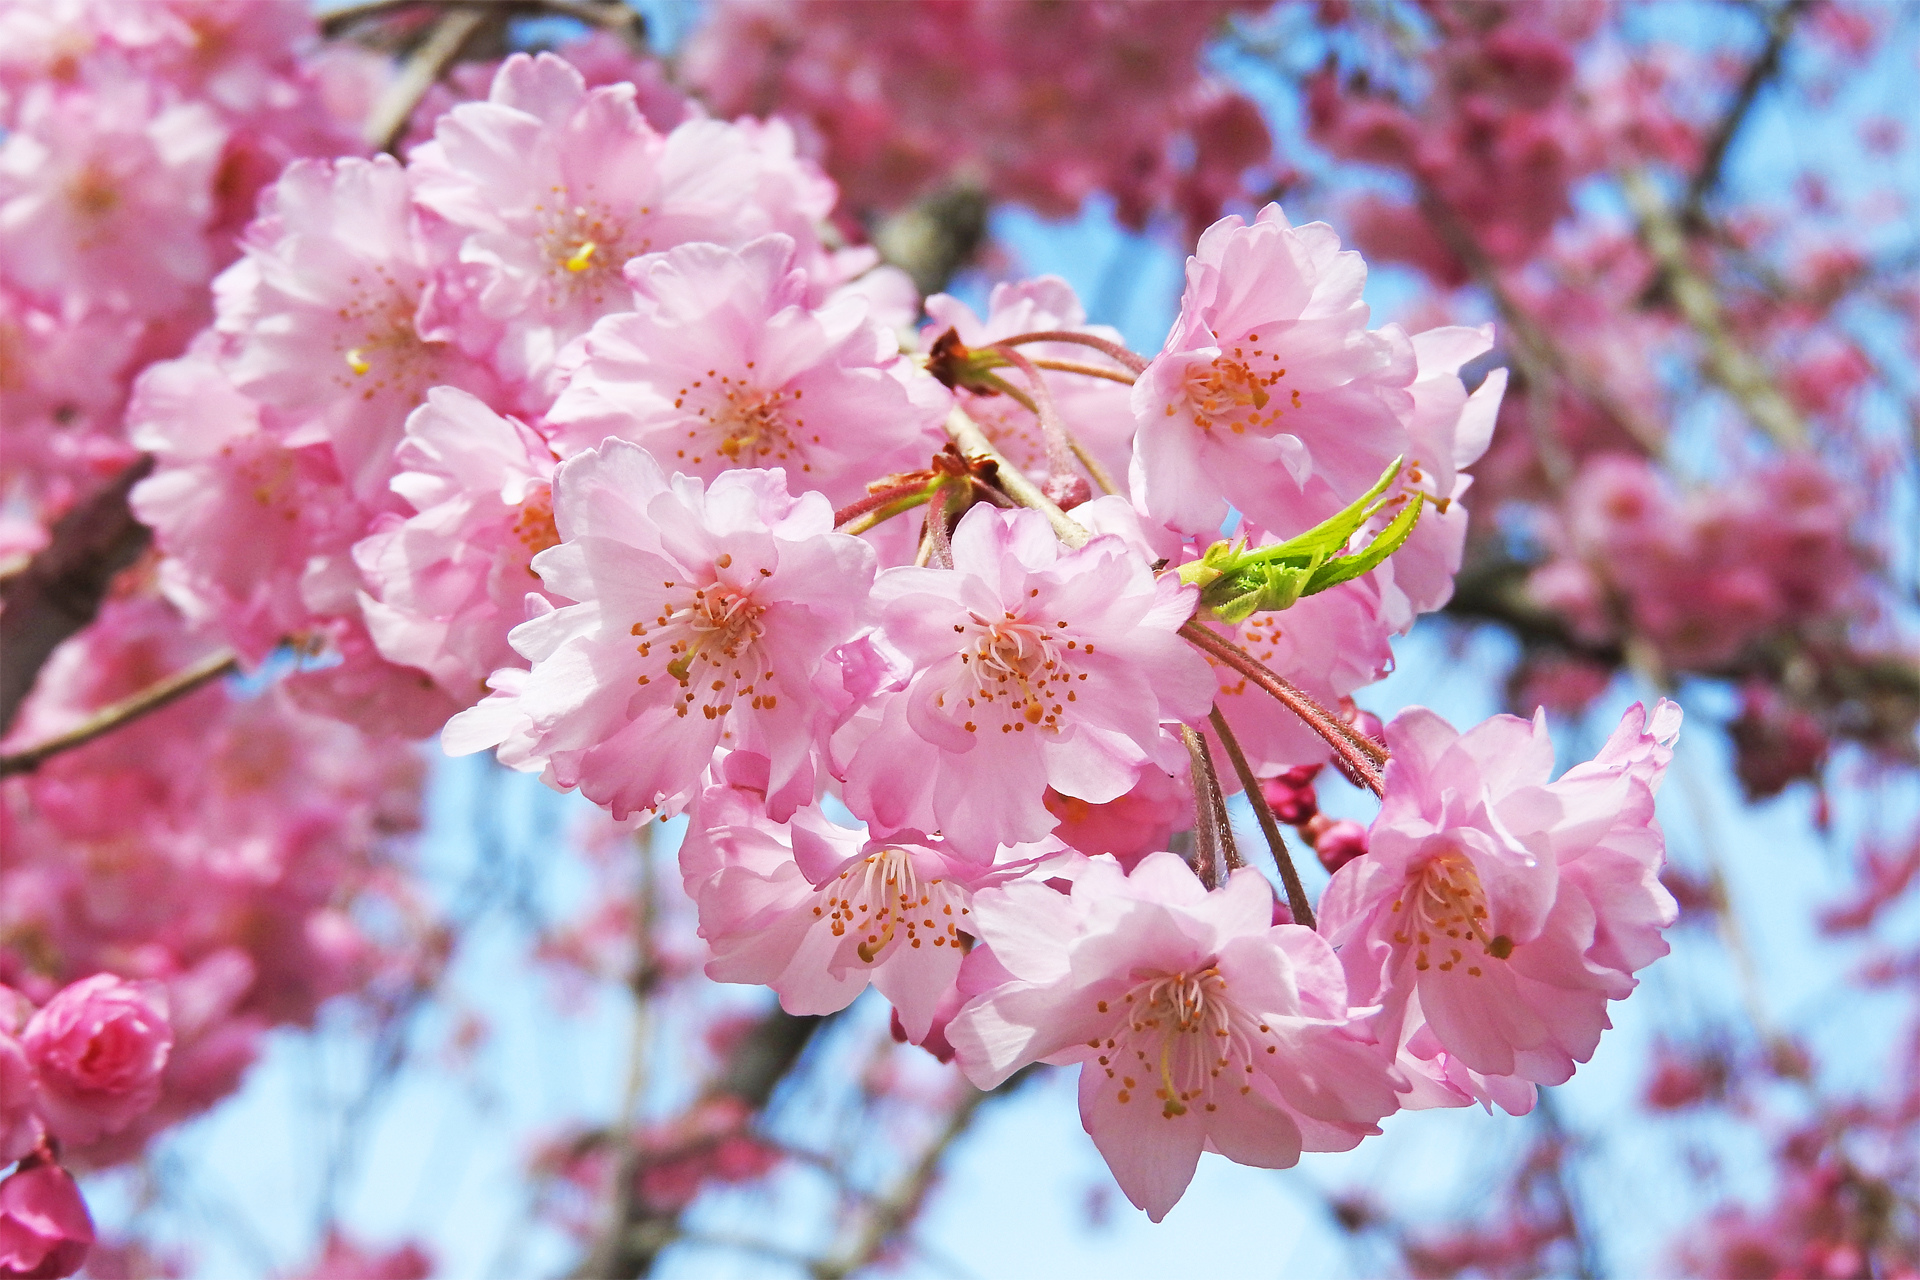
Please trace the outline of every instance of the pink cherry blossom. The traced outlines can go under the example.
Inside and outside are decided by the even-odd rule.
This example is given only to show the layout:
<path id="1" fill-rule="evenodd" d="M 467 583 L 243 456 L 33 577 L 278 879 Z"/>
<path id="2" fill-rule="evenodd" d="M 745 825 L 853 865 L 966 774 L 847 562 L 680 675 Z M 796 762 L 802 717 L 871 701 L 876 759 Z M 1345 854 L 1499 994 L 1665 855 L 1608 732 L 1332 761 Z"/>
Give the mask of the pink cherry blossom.
<path id="1" fill-rule="evenodd" d="M 908 1041 L 924 1041 L 943 1002 L 955 991 L 974 892 L 1033 867 L 1035 850 L 1013 851 L 997 865 L 962 856 L 938 838 L 907 830 L 876 838 L 830 824 L 816 808 L 800 809 L 787 824 L 774 823 L 763 814 L 764 793 L 756 788 L 737 784 L 712 786 L 703 794 L 681 853 L 683 876 L 700 909 L 700 931 L 715 954 L 705 970 L 716 981 L 762 983 L 776 991 L 790 1013 L 832 1013 L 847 1006 L 870 983 L 893 1003 Z"/>
<path id="2" fill-rule="evenodd" d="M 510 375 L 539 382 L 559 349 L 603 315 L 629 308 L 629 294 L 620 274 L 629 259 L 697 240 L 733 246 L 776 230 L 798 241 L 807 267 L 825 265 L 815 226 L 834 204 L 833 185 L 793 154 L 784 126 L 734 125 L 702 118 L 686 121 L 663 138 L 643 118 L 629 82 L 588 89 L 580 72 L 558 56 L 516 54 L 501 64 L 487 101 L 459 105 L 439 119 L 434 140 L 414 152 L 420 202 L 464 232 L 459 257 L 479 270 L 478 308 L 506 326 L 499 362 Z"/>
<path id="3" fill-rule="evenodd" d="M 996 846 L 1038 841 L 1057 823 L 1042 801 L 1045 788 L 1095 804 L 1113 800 L 1132 789 L 1142 768 L 1176 760 L 1177 743 L 1161 732 L 1161 723 L 1203 716 L 1213 687 L 1204 661 L 1176 632 L 1192 611 L 1194 593 L 1170 575 L 1155 579 L 1144 558 L 1117 535 L 1098 536 L 1077 550 L 1064 549 L 1038 511 L 999 511 L 983 504 L 964 515 L 952 537 L 954 569 L 889 568 L 876 584 L 883 638 L 910 661 L 915 672 L 903 690 L 882 694 L 878 717 L 852 723 L 836 742 L 836 757 L 845 760 L 845 797 L 853 811 L 886 829 L 938 830 L 962 850 L 988 857 Z"/>
<path id="4" fill-rule="evenodd" d="M 0 1183 L 0 1276 L 52 1280 L 74 1274 L 84 1262 L 96 1236 L 92 1222 L 73 1177 L 55 1163 L 29 1161 Z"/>
<path id="5" fill-rule="evenodd" d="M 371 160 L 298 161 L 262 197 L 262 215 L 247 229 L 244 258 L 216 280 L 217 330 L 227 342 L 226 372 L 239 390 L 285 416 L 285 444 L 330 443 L 355 496 L 371 505 L 385 501 L 393 454 L 408 415 L 433 385 L 454 385 L 486 396 L 496 381 L 484 366 L 466 354 L 487 336 L 452 327 L 452 256 L 415 214 L 409 175 L 389 156 Z"/>
<path id="6" fill-rule="evenodd" d="M 554 480 L 556 528 L 563 542 L 537 556 L 533 565 L 553 595 L 579 601 L 524 623 L 510 635 L 515 648 L 534 665 L 525 678 L 495 679 L 496 693 L 449 723 L 443 742 L 455 754 L 498 745 L 503 764 L 546 771 L 551 782 L 579 789 L 622 819 L 638 811 L 675 812 L 690 798 L 714 750 L 722 745 L 766 755 L 771 762 L 770 804 L 780 818 L 813 797 L 814 750 L 829 728 L 808 687 L 824 656 L 867 623 L 874 553 L 856 538 L 832 532 L 832 509 L 820 494 L 789 495 L 784 472 L 742 469 L 707 482 L 680 474 L 669 480 L 651 454 L 634 444 L 611 439 L 560 466 Z"/>
<path id="7" fill-rule="evenodd" d="M 1493 326 L 1474 329 L 1455 325 L 1426 331 L 1412 336 L 1418 370 L 1410 389 L 1414 404 L 1407 422 L 1410 445 L 1407 464 L 1389 495 L 1390 505 L 1361 536 L 1383 527 L 1398 512 L 1397 499 L 1415 487 L 1427 495 L 1419 519 L 1407 541 L 1374 573 L 1381 587 L 1385 613 L 1397 631 L 1404 632 L 1420 614 L 1440 608 L 1451 596 L 1464 551 L 1468 516 L 1462 500 L 1473 480 L 1463 471 L 1486 453 L 1507 383 L 1507 370 L 1493 369 L 1469 395 L 1458 370 L 1493 347 Z"/>
<path id="8" fill-rule="evenodd" d="M 161 1075 L 173 1042 L 163 992 L 154 984 L 128 983 L 110 974 L 99 974 L 60 990 L 28 1023 L 20 1040 L 34 1069 L 38 1102 L 52 1132 L 66 1142 L 85 1143 L 123 1128 L 158 1099 Z"/>
<path id="9" fill-rule="evenodd" d="M 1028 1062 L 1081 1063 L 1080 1104 L 1083 1123 L 1131 1201 L 1159 1222 L 1184 1192 L 1204 1148 L 1256 1167 L 1290 1167 L 1304 1150 L 1350 1150 L 1396 1107 L 1389 1058 L 1350 1022 L 1346 985 L 1331 947 L 1304 926 L 1272 924 L 1274 893 L 1256 871 L 1239 869 L 1223 889 L 1209 893 L 1180 858 L 1165 852 L 1150 855 L 1129 875 L 1096 858 L 1077 875 L 1069 894 L 1030 879 L 978 893 L 974 900 L 975 929 L 986 946 L 971 953 L 961 983 L 979 992 L 947 1026 L 961 1068 L 978 1087 L 992 1088 Z"/>
<path id="10" fill-rule="evenodd" d="M 1291 537 L 1367 490 L 1392 460 L 1408 452 L 1409 392 L 1416 371 L 1413 347 L 1396 325 L 1370 333 L 1363 300 L 1366 265 L 1323 223 L 1291 227 L 1278 205 L 1268 205 L 1251 225 L 1234 215 L 1209 227 L 1190 260 L 1180 315 L 1159 354 L 1135 383 L 1131 404 L 1138 425 L 1132 474 L 1134 498 L 1152 518 L 1190 534 L 1212 537 L 1232 504 L 1257 525 Z M 1329 497 L 1316 499 L 1307 490 L 1315 478 L 1325 483 Z"/>
<path id="11" fill-rule="evenodd" d="M 226 134 L 215 114 L 201 103 L 166 104 L 141 80 L 124 81 L 66 92 L 42 84 L 29 94 L 0 145 L 0 278 L 36 293 L 153 317 L 204 304 L 200 290 L 214 267 L 204 230 L 213 212 L 210 189 Z"/>
<path id="12" fill-rule="evenodd" d="M 0 983 L 0 1164 L 10 1163 L 26 1155 L 39 1145 L 43 1132 L 34 1095 L 32 1066 L 18 1038 L 33 1013 L 33 1005 L 20 993 Z"/>
<path id="13" fill-rule="evenodd" d="M 797 259 L 794 241 L 783 235 L 761 238 L 736 250 L 696 243 L 635 260 L 628 268 L 636 310 L 603 319 L 587 336 L 582 359 L 548 416 L 557 450 L 572 454 L 613 434 L 641 445 L 681 472 L 712 478 L 730 467 L 779 465 L 799 487 L 819 490 L 840 505 L 865 495 L 867 480 L 924 466 L 945 439 L 938 426 L 951 402 L 943 387 L 900 357 L 894 335 L 868 318 L 863 302 L 845 297 L 817 309 L 808 304 L 812 283 Z"/>
<path id="14" fill-rule="evenodd" d="M 237 391 L 215 363 L 215 342 L 207 336 L 182 359 L 151 365 L 142 375 L 127 416 L 134 444 L 156 456 L 155 472 L 134 489 L 129 504 L 167 554 L 160 571 L 163 592 L 191 619 L 216 628 L 253 664 L 314 618 L 302 594 L 302 578 L 313 555 L 343 550 L 368 514 L 349 494 L 326 444 L 290 447 L 264 426 L 262 406 Z"/>
<path id="15" fill-rule="evenodd" d="M 391 485 L 417 513 L 380 517 L 352 552 L 369 588 L 361 607 L 376 647 L 389 661 L 427 671 L 455 700 L 478 700 L 491 671 L 520 662 L 507 640 L 508 630 L 527 616 L 527 595 L 540 590 L 539 576 L 530 568 L 531 557 L 557 542 L 550 485 L 555 461 L 545 442 L 523 423 L 499 415 L 464 391 L 441 386 L 411 415 L 394 464 L 402 469 Z"/>
<path id="16" fill-rule="evenodd" d="M 1369 835 L 1369 853 L 1340 868 L 1321 903 L 1320 928 L 1341 950 L 1356 998 L 1382 1004 L 1383 1038 L 1408 1036 L 1423 1016 L 1439 1049 L 1469 1071 L 1544 1084 L 1562 1083 L 1591 1054 L 1607 1021 L 1606 1003 L 1632 992 L 1635 972 L 1668 951 L 1661 932 L 1675 920 L 1676 905 L 1658 881 L 1665 845 L 1653 812 L 1653 799 L 1679 729 L 1679 708 L 1663 700 L 1651 717 L 1636 704 L 1598 756 L 1551 783 L 1552 751 L 1543 721 L 1497 717 L 1462 735 L 1422 707 L 1403 712 L 1386 729 L 1392 754 L 1381 811 Z"/>

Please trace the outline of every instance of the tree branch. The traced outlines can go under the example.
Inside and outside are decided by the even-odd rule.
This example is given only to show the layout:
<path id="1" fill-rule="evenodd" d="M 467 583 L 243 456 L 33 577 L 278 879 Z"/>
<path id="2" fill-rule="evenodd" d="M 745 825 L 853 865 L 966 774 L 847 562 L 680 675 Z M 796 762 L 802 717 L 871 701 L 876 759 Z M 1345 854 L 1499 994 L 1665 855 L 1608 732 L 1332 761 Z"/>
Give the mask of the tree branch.
<path id="1" fill-rule="evenodd" d="M 143 456 L 102 489 L 74 507 L 53 526 L 49 543 L 21 570 L 0 581 L 0 736 L 8 730 L 46 660 L 59 644 L 93 622 L 113 576 L 134 562 L 150 541 L 150 531 L 134 518 L 127 504 L 128 493 L 154 466 L 152 457 Z"/>
<path id="2" fill-rule="evenodd" d="M 647 1205 L 638 1190 L 644 1159 L 623 1160 L 606 1229 L 597 1243 L 573 1274 L 581 1280 L 625 1280 L 650 1274 L 661 1253 L 681 1235 L 679 1212 L 661 1211 Z M 776 1009 L 754 1026 L 735 1046 L 700 1102 L 735 1100 L 754 1113 L 764 1109 L 779 1083 L 793 1067 L 827 1018 L 795 1015 Z"/>
<path id="3" fill-rule="evenodd" d="M 102 709 L 72 729 L 18 752 L 0 756 L 0 777 L 34 770 L 48 758 L 83 745 L 145 715 L 162 708 L 236 669 L 239 660 L 231 650 L 220 650 L 185 669 Z"/>
<path id="4" fill-rule="evenodd" d="M 1727 152 L 1749 117 L 1760 92 L 1778 72 L 1784 49 L 1800 16 L 1810 7 L 1810 0 L 1785 0 L 1766 15 L 1767 39 L 1759 55 L 1751 63 L 1729 107 L 1708 139 L 1699 168 L 1689 183 L 1679 214 L 1679 223 L 1689 230 L 1700 230 L 1705 224 L 1704 205 L 1721 180 Z"/>

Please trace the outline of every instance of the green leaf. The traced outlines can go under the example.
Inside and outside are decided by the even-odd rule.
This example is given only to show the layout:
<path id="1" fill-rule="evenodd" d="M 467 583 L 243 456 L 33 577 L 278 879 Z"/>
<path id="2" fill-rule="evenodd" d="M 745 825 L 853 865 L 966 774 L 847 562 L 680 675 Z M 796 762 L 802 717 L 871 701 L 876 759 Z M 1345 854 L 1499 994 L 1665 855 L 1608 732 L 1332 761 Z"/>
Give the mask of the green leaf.
<path id="1" fill-rule="evenodd" d="M 1367 493 L 1329 519 L 1302 534 L 1270 547 L 1250 551 L 1242 540 L 1212 544 L 1200 559 L 1179 568 L 1179 580 L 1201 588 L 1201 610 L 1221 622 L 1238 623 L 1255 612 L 1285 610 L 1300 599 L 1362 576 L 1380 564 L 1406 541 L 1420 517 L 1425 495 L 1414 490 L 1404 509 L 1363 549 L 1350 555 L 1340 555 L 1359 528 L 1390 504 L 1383 496 L 1401 471 L 1403 459 L 1396 459 Z"/>

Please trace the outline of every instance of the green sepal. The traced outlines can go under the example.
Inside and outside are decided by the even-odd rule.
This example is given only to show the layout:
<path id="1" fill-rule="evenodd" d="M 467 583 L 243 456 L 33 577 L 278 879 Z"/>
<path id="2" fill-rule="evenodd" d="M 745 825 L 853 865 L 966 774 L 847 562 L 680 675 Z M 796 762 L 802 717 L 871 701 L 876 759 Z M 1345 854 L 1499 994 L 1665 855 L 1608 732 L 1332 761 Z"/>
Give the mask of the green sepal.
<path id="1" fill-rule="evenodd" d="M 1301 599 L 1363 575 L 1379 565 L 1405 542 L 1416 524 L 1424 504 L 1424 494 L 1415 490 L 1406 506 L 1366 547 L 1350 555 L 1340 555 L 1355 532 L 1389 503 L 1383 496 L 1401 471 L 1403 459 L 1396 459 L 1365 494 L 1328 520 L 1283 543 L 1250 551 L 1242 541 L 1215 543 L 1199 559 L 1179 568 L 1180 580 L 1201 588 L 1201 613 L 1223 622 L 1236 623 L 1256 612 L 1282 610 Z"/>

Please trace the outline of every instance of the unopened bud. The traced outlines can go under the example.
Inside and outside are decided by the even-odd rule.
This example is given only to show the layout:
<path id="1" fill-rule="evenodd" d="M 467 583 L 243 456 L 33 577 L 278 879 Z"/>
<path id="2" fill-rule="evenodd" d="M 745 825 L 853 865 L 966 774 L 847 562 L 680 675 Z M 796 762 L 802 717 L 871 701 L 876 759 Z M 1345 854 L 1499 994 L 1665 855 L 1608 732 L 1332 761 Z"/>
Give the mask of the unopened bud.
<path id="1" fill-rule="evenodd" d="M 1368 851 L 1368 831 L 1358 823 L 1350 820 L 1337 820 L 1328 825 L 1315 841 L 1316 852 L 1323 866 L 1330 874 Z"/>

